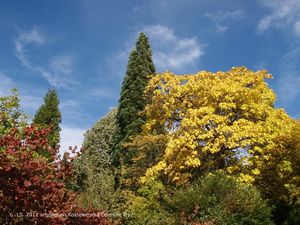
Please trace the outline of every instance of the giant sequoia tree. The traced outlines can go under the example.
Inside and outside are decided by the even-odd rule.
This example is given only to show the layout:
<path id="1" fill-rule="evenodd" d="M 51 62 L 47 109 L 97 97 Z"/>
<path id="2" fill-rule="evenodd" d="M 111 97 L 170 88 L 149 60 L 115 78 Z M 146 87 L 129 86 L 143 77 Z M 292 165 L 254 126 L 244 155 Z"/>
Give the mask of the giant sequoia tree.
<path id="1" fill-rule="evenodd" d="M 116 118 L 117 120 L 118 131 L 115 139 L 116 143 L 114 150 L 117 157 L 116 164 L 121 162 L 125 165 L 131 162 L 134 151 L 130 151 L 130 153 L 125 153 L 123 144 L 128 141 L 130 136 L 137 134 L 141 131 L 141 126 L 145 123 L 145 118 L 139 114 L 144 108 L 147 102 L 143 94 L 148 82 L 155 73 L 155 68 L 152 59 L 152 53 L 148 39 L 144 33 L 141 33 L 138 39 L 135 47 L 130 54 L 126 74 L 122 84 L 121 97 L 120 95 L 119 105 Z"/>
<path id="2" fill-rule="evenodd" d="M 59 102 L 57 94 L 55 90 L 51 89 L 47 92 L 47 93 L 44 98 L 44 103 L 38 110 L 33 120 L 33 123 L 43 127 L 50 127 L 52 131 L 51 132 L 48 137 L 49 143 L 52 148 L 55 148 L 56 146 L 60 141 L 60 137 L 59 133 L 61 129 L 59 125 L 61 122 L 61 114 L 59 110 Z"/>

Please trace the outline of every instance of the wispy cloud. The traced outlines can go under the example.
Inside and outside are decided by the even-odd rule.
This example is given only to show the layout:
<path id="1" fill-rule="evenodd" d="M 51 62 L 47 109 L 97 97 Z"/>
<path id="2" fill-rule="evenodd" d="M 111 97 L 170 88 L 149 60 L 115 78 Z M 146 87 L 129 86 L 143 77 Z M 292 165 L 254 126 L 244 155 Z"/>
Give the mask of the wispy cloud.
<path id="1" fill-rule="evenodd" d="M 31 60 L 32 56 L 29 51 L 30 47 L 39 47 L 45 44 L 48 40 L 44 34 L 36 27 L 34 27 L 28 31 L 20 31 L 19 36 L 15 40 L 15 50 L 16 56 L 21 62 L 23 66 L 42 75 L 48 82 L 51 85 L 55 87 L 70 87 L 74 82 L 68 75 L 72 72 L 73 66 L 73 59 L 71 55 L 61 55 L 55 56 L 51 58 L 49 63 L 45 65 L 37 65 Z"/>
<path id="2" fill-rule="evenodd" d="M 295 22 L 293 26 L 294 32 L 295 30 L 296 35 L 300 37 L 300 20 L 296 22 Z"/>
<path id="3" fill-rule="evenodd" d="M 284 0 L 286 1 L 278 0 L 271 0 L 273 1 L 265 0 L 259 0 L 259 1 L 263 7 L 267 8 L 270 12 L 261 19 L 258 24 L 257 29 L 259 33 L 261 33 L 271 28 L 271 27 L 280 28 L 284 28 L 288 27 L 292 28 L 296 35 L 300 36 L 300 1 L 298 0 Z"/>
<path id="4" fill-rule="evenodd" d="M 14 84 L 12 80 L 4 73 L 0 71 L 0 95 L 8 95 L 9 91 L 8 93 L 9 89 L 10 89 L 14 87 Z"/>
<path id="5" fill-rule="evenodd" d="M 279 101 L 285 105 L 289 105 L 295 102 L 296 100 L 300 98 L 300 66 L 299 62 L 300 54 L 300 48 L 295 48 L 282 57 L 281 62 L 281 68 L 280 77 L 278 81 L 279 91 Z"/>
<path id="6" fill-rule="evenodd" d="M 230 23 L 234 20 L 239 20 L 243 18 L 243 11 L 239 10 L 229 11 L 218 10 L 220 11 L 218 11 L 214 13 L 206 13 L 204 16 L 210 19 L 213 23 L 215 27 L 215 31 L 219 33 L 222 33 L 228 30 L 229 26 Z"/>
<path id="7" fill-rule="evenodd" d="M 60 55 L 62 56 L 57 56 L 52 58 L 50 62 L 50 66 L 52 69 L 54 73 L 61 73 L 68 74 L 72 72 L 73 68 L 73 58 L 69 55 Z"/>
<path id="8" fill-rule="evenodd" d="M 31 30 L 27 32 L 20 32 L 19 36 L 15 40 L 15 46 L 16 54 L 17 58 L 21 61 L 22 64 L 28 68 L 32 68 L 31 67 L 29 60 L 30 57 L 29 56 L 26 52 L 25 47 L 28 45 L 39 45 L 44 44 L 47 40 L 43 34 L 35 27 L 33 27 L 32 30 Z"/>
<path id="9" fill-rule="evenodd" d="M 142 31 L 146 33 L 150 40 L 154 54 L 153 56 L 155 65 L 158 71 L 169 70 L 174 70 L 178 72 L 182 72 L 184 70 L 189 66 L 195 66 L 197 61 L 204 53 L 204 45 L 201 45 L 196 37 L 186 38 L 182 38 L 174 34 L 174 30 L 168 27 L 160 25 L 152 25 L 152 26 L 143 27 Z"/>

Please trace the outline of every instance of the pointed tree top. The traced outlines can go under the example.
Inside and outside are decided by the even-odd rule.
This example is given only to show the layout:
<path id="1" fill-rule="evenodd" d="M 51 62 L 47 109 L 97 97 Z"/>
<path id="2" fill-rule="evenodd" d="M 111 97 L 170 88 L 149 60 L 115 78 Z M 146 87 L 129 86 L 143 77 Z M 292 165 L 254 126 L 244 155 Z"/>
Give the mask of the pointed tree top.
<path id="1" fill-rule="evenodd" d="M 140 32 L 139 37 L 140 38 L 147 38 L 147 37 L 144 32 Z"/>

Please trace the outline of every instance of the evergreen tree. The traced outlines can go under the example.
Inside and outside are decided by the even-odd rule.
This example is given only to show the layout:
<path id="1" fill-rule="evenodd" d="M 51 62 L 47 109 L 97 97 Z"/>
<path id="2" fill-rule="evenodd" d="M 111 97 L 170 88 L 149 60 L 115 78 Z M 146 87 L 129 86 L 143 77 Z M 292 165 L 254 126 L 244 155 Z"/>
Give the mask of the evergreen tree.
<path id="1" fill-rule="evenodd" d="M 55 148 L 60 141 L 60 135 L 59 133 L 61 129 L 59 125 L 61 122 L 61 113 L 59 110 L 59 102 L 57 94 L 55 90 L 50 88 L 44 98 L 44 103 L 38 110 L 32 122 L 42 127 L 49 127 L 53 130 L 52 131 L 48 136 L 49 143 L 52 148 Z"/>
<path id="2" fill-rule="evenodd" d="M 147 100 L 143 94 L 148 82 L 155 73 L 155 68 L 152 59 L 152 53 L 148 39 L 144 33 L 140 33 L 135 47 L 130 54 L 126 74 L 122 84 L 121 94 L 119 102 L 119 105 L 116 117 L 118 129 L 115 139 L 115 145 L 114 149 L 115 159 L 114 163 L 118 166 L 121 164 L 126 165 L 131 163 L 135 151 L 124 151 L 124 143 L 128 142 L 130 136 L 137 134 L 141 131 L 141 127 L 145 122 L 145 117 L 139 114 L 144 108 L 147 103 Z"/>

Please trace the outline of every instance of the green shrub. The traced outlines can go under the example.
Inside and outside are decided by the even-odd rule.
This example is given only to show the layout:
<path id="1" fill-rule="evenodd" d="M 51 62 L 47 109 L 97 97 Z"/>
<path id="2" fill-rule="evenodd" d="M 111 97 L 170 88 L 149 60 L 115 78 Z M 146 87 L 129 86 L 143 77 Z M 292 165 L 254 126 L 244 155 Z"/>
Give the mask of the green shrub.
<path id="1" fill-rule="evenodd" d="M 271 207 L 268 206 L 266 201 L 262 199 L 259 191 L 253 186 L 240 183 L 233 177 L 229 177 L 220 173 L 211 174 L 201 177 L 201 179 L 193 183 L 190 187 L 181 189 L 168 199 L 169 203 L 174 209 L 181 224 L 189 224 L 194 223 L 220 225 L 243 225 L 247 224 L 256 225 L 269 225 L 274 223 L 271 220 Z"/>

